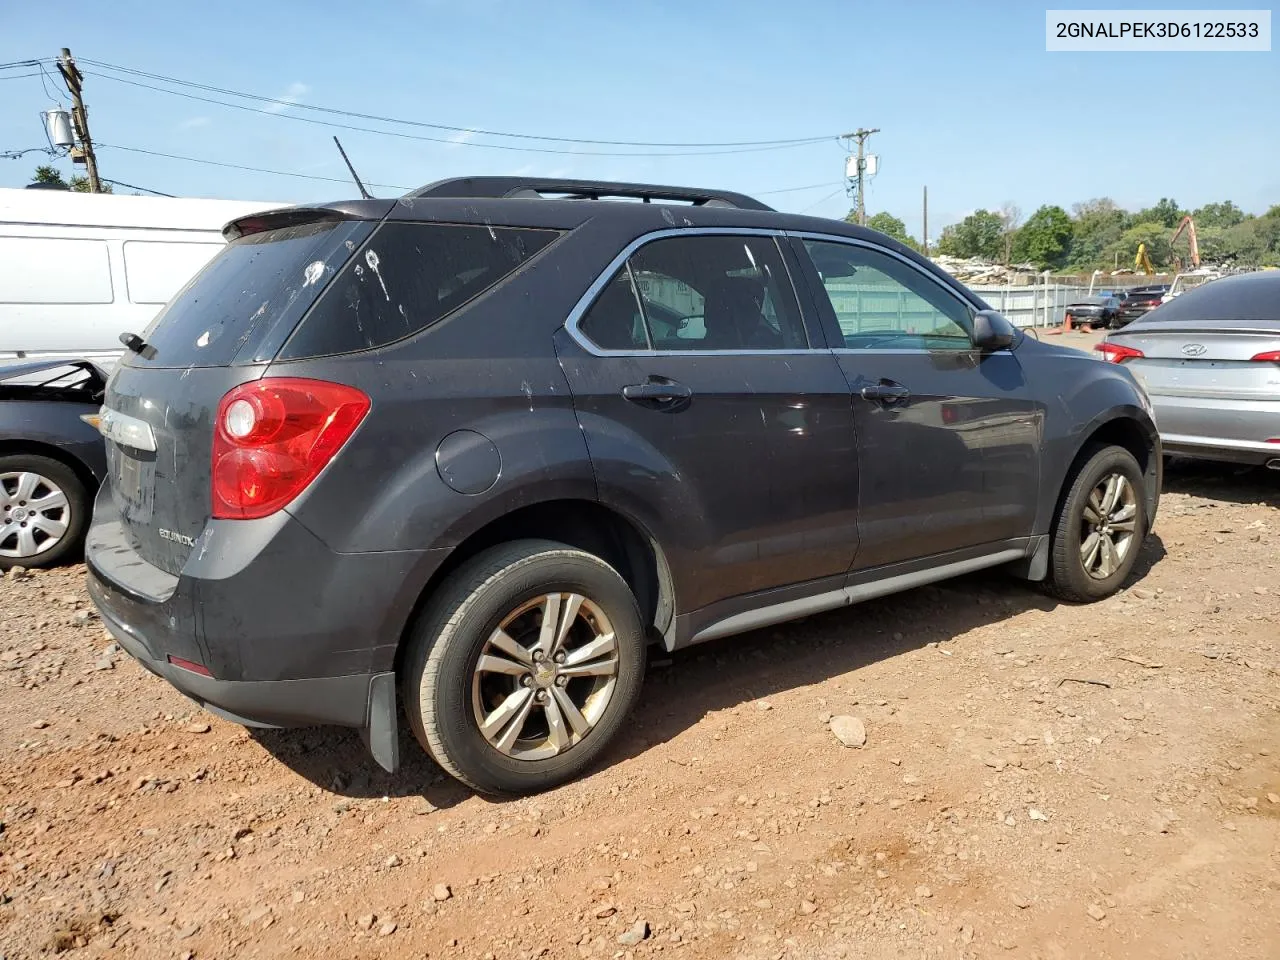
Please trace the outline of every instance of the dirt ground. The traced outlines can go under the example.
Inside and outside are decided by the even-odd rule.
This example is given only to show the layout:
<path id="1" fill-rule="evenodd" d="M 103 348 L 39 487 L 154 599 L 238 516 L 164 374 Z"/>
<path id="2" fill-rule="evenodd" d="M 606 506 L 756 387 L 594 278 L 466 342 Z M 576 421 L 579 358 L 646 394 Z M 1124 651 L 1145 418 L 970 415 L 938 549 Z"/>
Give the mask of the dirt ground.
<path id="1" fill-rule="evenodd" d="M 394 777 L 378 771 L 352 733 L 328 730 L 252 733 L 204 713 L 108 645 L 75 568 L 0 580 L 0 951 L 9 960 L 69 951 L 76 957 L 214 958 L 537 957 L 831 958 L 1274 958 L 1280 956 L 1280 474 L 1187 464 L 1175 468 L 1134 580 L 1120 596 L 1090 607 L 1067 607 L 998 574 L 974 576 L 653 660 L 635 721 L 601 770 L 582 781 L 539 797 L 496 803 L 467 793 L 426 761 L 406 735 L 407 766 Z M 842 747 L 829 729 L 832 713 L 864 721 L 866 746 Z"/>

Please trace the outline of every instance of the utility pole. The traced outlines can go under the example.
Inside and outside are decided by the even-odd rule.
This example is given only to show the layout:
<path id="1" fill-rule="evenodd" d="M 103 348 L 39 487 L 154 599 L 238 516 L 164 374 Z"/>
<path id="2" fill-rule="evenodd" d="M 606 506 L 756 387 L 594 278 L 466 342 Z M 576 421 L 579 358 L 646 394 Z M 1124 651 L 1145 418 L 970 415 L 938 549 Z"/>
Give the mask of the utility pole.
<path id="1" fill-rule="evenodd" d="M 71 152 L 73 163 L 84 163 L 91 193 L 102 193 L 102 185 L 98 175 L 97 164 L 87 121 L 87 112 L 82 99 L 82 86 L 83 76 L 76 65 L 68 48 L 62 48 L 58 66 L 73 102 L 72 119 L 76 135 L 80 142 L 80 147 L 72 147 Z"/>
<path id="2" fill-rule="evenodd" d="M 879 132 L 879 128 L 866 129 L 861 127 L 857 131 L 843 136 L 844 139 L 856 142 L 856 167 L 852 179 L 856 197 L 856 216 L 858 225 L 865 225 L 865 178 L 867 162 L 865 155 L 865 143 L 870 135 Z M 847 176 L 849 172 L 846 166 Z"/>
<path id="3" fill-rule="evenodd" d="M 922 254 L 927 257 L 929 249 L 928 232 L 928 199 L 927 184 L 923 188 L 923 218 L 922 241 Z"/>

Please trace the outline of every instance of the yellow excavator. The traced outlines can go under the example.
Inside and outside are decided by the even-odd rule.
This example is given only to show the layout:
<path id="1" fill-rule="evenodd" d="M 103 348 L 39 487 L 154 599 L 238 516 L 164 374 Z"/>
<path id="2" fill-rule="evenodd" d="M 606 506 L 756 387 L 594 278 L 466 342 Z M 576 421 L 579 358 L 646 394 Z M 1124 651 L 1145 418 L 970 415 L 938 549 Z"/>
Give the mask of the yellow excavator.
<path id="1" fill-rule="evenodd" d="M 1139 270 L 1146 275 L 1153 275 L 1155 271 L 1144 242 L 1140 242 L 1135 256 L 1134 266 L 1135 270 Z"/>

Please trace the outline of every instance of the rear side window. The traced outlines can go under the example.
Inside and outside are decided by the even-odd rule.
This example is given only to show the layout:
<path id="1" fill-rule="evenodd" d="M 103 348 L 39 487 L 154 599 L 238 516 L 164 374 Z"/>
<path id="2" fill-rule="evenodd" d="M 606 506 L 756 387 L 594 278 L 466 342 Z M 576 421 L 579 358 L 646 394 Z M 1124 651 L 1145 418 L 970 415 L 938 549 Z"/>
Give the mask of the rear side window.
<path id="1" fill-rule="evenodd" d="M 370 224 L 360 221 L 320 221 L 247 235 L 229 244 L 181 289 L 142 334 L 155 351 L 154 357 L 130 356 L 129 363 L 140 366 L 223 366 L 240 359 L 251 359 L 273 330 L 292 327 L 369 232 Z"/>
<path id="2" fill-rule="evenodd" d="M 394 222 L 383 225 L 329 286 L 322 299 L 282 349 L 280 359 L 294 359 L 345 353 L 378 347 L 419 332 L 479 296 L 521 266 L 560 235 L 552 230 Z"/>

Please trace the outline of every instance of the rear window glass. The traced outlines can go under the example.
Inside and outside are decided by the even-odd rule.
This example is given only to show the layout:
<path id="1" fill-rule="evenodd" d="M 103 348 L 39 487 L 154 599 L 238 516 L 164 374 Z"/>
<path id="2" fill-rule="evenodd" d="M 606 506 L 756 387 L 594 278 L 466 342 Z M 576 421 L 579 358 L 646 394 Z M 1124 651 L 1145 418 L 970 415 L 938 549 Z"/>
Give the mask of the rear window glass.
<path id="1" fill-rule="evenodd" d="M 155 351 L 153 359 L 130 355 L 130 364 L 147 366 L 219 366 L 250 359 L 273 331 L 291 329 L 372 228 L 364 221 L 321 221 L 253 234 L 231 242 L 180 290 L 143 333 L 143 338 Z"/>
<path id="2" fill-rule="evenodd" d="M 342 271 L 280 353 L 281 360 L 345 353 L 378 347 L 417 333 L 474 299 L 520 267 L 559 235 L 556 231 L 478 226 L 392 222 L 383 225 Z"/>

